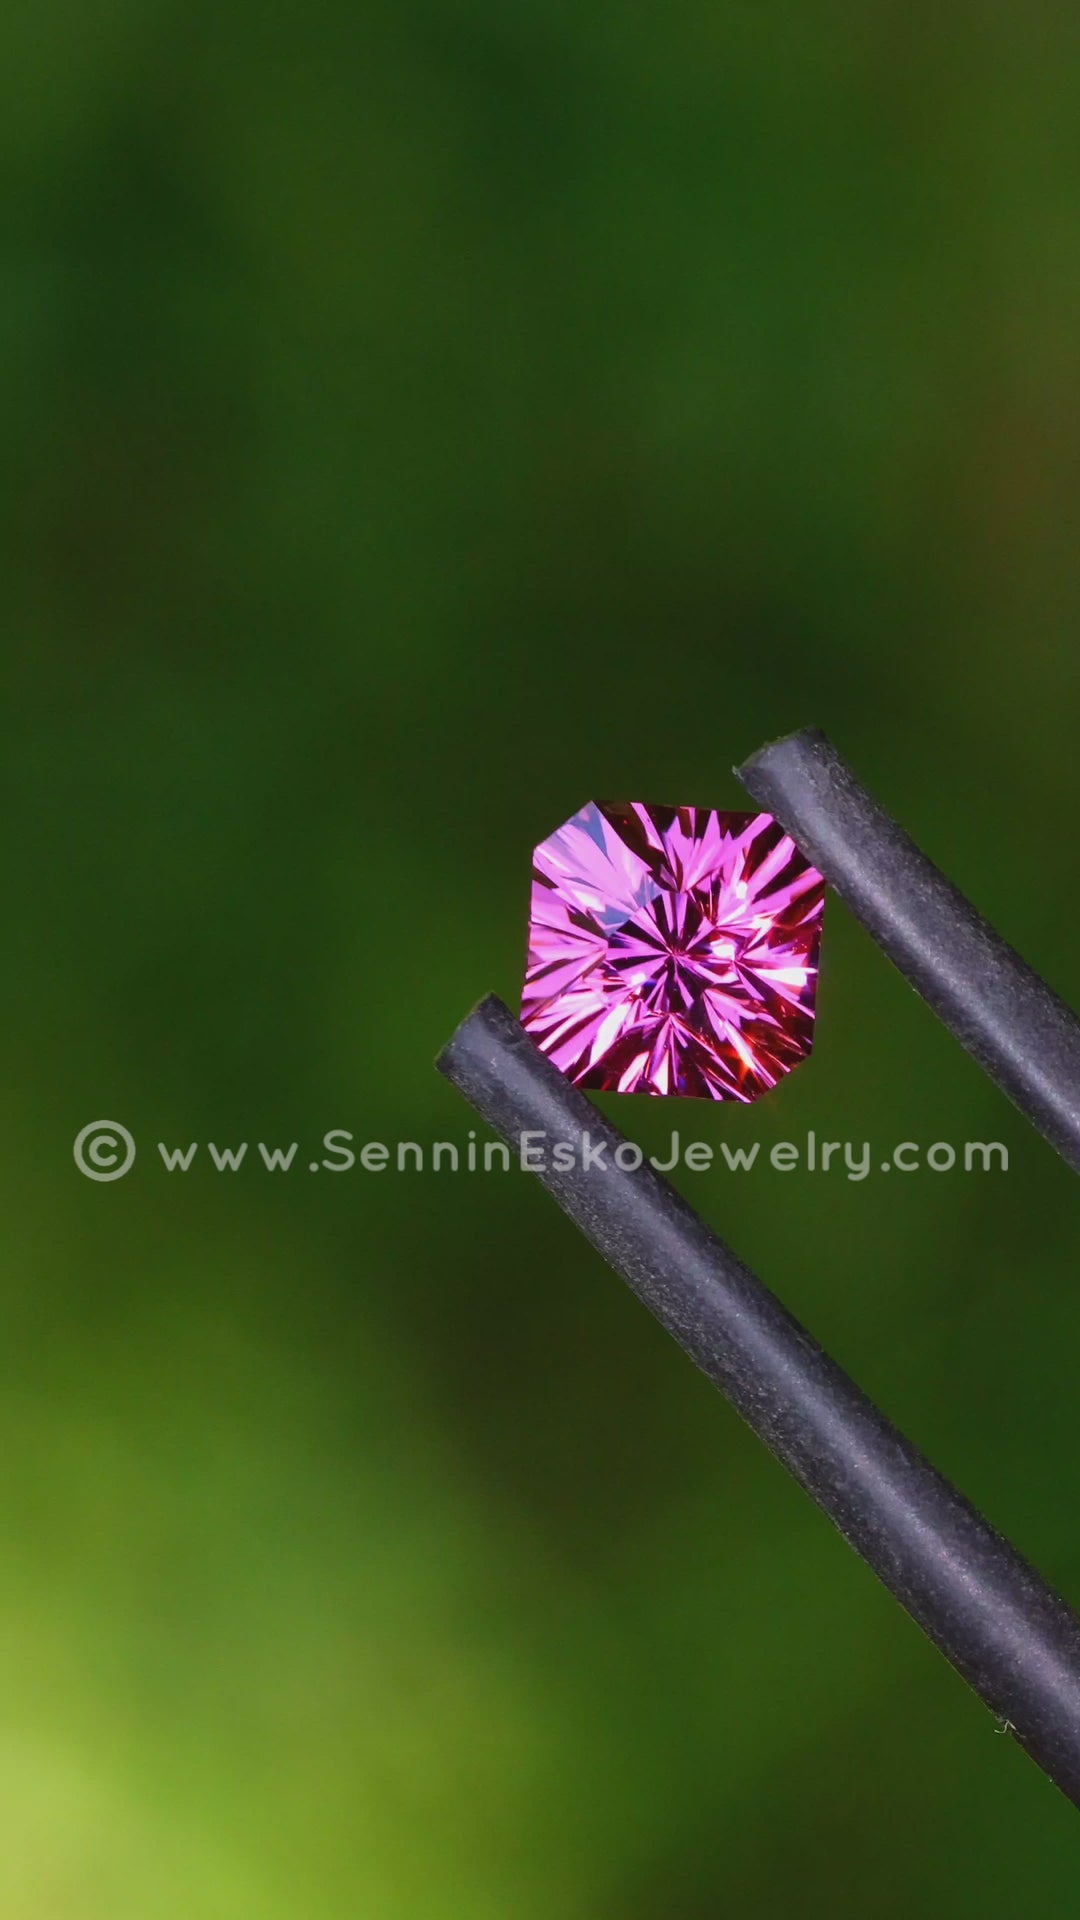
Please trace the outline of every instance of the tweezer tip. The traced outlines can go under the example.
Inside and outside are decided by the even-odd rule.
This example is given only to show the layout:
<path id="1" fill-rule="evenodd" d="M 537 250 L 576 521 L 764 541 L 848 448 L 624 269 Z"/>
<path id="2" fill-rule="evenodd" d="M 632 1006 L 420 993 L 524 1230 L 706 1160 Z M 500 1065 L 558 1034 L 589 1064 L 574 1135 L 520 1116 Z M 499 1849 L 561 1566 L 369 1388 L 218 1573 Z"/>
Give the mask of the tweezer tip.
<path id="1" fill-rule="evenodd" d="M 519 1026 L 507 1005 L 492 991 L 482 997 L 458 1025 L 438 1053 L 434 1063 L 437 1070 L 446 1078 L 455 1081 L 455 1059 L 462 1048 L 474 1043 L 481 1033 L 496 1030 L 504 1037 Z"/>
<path id="2" fill-rule="evenodd" d="M 745 785 L 747 776 L 758 770 L 770 768 L 777 760 L 818 752 L 829 745 L 827 737 L 822 729 L 816 726 L 808 726 L 766 743 L 733 769 L 736 777 Z"/>

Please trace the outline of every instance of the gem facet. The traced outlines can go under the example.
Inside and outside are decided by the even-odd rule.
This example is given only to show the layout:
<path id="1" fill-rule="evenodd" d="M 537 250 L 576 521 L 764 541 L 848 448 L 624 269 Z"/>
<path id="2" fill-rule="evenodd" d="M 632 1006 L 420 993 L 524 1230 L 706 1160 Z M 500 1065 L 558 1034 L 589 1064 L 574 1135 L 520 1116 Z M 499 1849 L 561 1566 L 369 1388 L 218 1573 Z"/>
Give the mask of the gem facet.
<path id="1" fill-rule="evenodd" d="M 590 803 L 535 849 L 527 968 L 521 1019 L 535 1041 L 571 1081 L 587 1089 L 752 1101 L 811 1051 L 824 883 L 772 816 L 681 807 Z"/>

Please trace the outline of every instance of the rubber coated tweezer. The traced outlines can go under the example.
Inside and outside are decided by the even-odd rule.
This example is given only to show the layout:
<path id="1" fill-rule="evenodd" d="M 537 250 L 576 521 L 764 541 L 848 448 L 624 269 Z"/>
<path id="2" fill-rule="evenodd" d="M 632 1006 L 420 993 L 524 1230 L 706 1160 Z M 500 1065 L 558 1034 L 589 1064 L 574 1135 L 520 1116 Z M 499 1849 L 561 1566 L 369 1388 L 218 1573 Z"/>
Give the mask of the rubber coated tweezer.
<path id="1" fill-rule="evenodd" d="M 625 1137 L 544 1056 L 505 1005 L 490 995 L 467 1016 L 439 1057 L 439 1068 L 512 1148 L 530 1131 L 572 1145 L 564 1167 L 547 1155 L 538 1177 L 577 1226 L 804 1488 L 1014 1737 L 1075 1804 L 1080 1806 L 1080 1622 L 1031 1567 L 891 1423 L 650 1164 L 619 1167 L 614 1154 Z M 940 1016 L 1073 1165 L 1080 1167 L 1080 1023 L 868 796 L 820 732 L 806 731 L 761 751 L 739 773 L 755 802 L 774 813 Z"/>

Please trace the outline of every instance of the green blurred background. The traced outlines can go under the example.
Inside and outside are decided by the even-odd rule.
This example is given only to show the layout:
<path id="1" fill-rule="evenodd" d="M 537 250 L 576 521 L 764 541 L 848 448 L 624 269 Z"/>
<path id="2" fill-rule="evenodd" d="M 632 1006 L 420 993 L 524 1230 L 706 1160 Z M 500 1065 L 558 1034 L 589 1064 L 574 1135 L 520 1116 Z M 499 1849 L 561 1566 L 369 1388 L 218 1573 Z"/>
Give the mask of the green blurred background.
<path id="1" fill-rule="evenodd" d="M 1 359 L 11 440 L 4 754 L 7 1027 L 0 1511 L 0 1907 L 15 1920 L 710 1920 L 730 1915 L 1055 1916 L 1071 1908 L 1080 1856 L 1078 1819 L 527 1177 L 307 1173 L 323 1133 L 465 1142 L 471 1118 L 430 1060 L 481 991 L 518 992 L 531 846 L 591 796 L 740 805 L 730 765 L 791 726 L 821 723 L 922 842 L 1065 994 L 1080 997 L 1075 929 L 1080 471 L 1080 36 L 1075 8 L 823 4 L 570 5 L 569 0 L 195 5 L 166 0 L 19 0 L 0 23 L 8 219 Z M 1075 1186 L 833 901 L 827 911 L 817 1053 L 756 1110 L 604 1101 L 648 1145 L 680 1123 L 708 1141 L 1002 1139 L 1008 1176 L 681 1175 L 686 1191 L 864 1385 L 1067 1594 L 1080 1599 L 1079 1211 Z M 165 1174 L 154 1143 L 300 1142 L 295 1171 Z M 95 1186 L 71 1162 L 77 1129 L 103 1115 L 130 1127 L 140 1155 L 126 1180 Z"/>

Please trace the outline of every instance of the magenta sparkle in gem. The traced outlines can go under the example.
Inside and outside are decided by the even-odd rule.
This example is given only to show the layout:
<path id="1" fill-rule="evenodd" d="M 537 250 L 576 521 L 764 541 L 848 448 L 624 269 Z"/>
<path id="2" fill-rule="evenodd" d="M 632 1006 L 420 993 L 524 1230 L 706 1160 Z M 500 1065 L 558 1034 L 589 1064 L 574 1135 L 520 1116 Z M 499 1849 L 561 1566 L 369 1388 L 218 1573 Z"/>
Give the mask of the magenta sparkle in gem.
<path id="1" fill-rule="evenodd" d="M 533 1039 L 571 1081 L 585 1089 L 752 1101 L 809 1054 L 812 1044 L 824 882 L 771 815 L 652 805 L 589 803 L 534 850 L 528 962 L 520 1017 Z"/>

